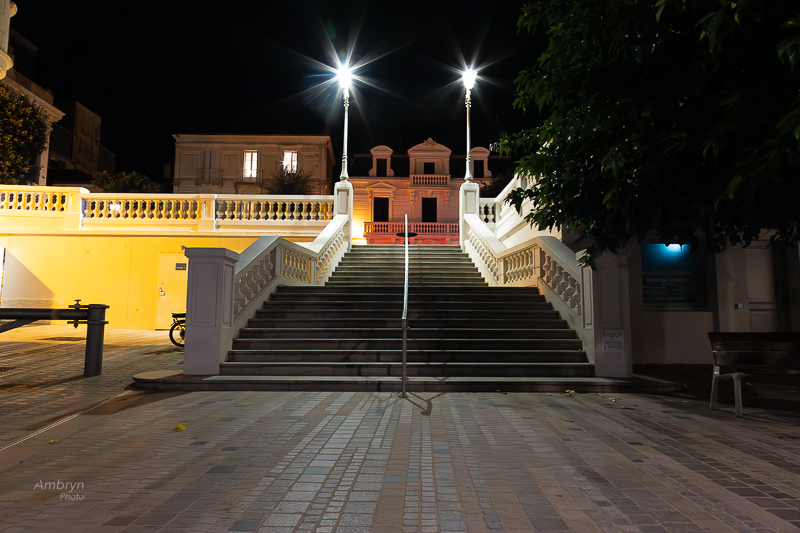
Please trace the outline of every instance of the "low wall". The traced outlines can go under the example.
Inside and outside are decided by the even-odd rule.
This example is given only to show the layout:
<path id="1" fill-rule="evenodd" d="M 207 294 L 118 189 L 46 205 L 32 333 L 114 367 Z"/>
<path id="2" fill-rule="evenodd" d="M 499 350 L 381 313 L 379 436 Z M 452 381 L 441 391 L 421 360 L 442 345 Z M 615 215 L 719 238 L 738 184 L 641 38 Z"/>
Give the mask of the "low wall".
<path id="1" fill-rule="evenodd" d="M 5 250 L 0 307 L 28 307 L 63 308 L 73 303 L 78 297 L 84 303 L 101 303 L 111 306 L 106 315 L 110 327 L 117 328 L 153 330 L 157 328 L 158 307 L 161 303 L 159 269 L 164 253 L 179 259 L 183 256 L 183 248 L 196 247 L 226 248 L 240 252 L 256 240 L 256 236 L 197 237 L 184 235 L 164 236 L 130 235 L 118 236 L 96 235 L 8 235 L 0 238 L 0 244 Z M 173 305 L 176 312 L 185 310 L 185 298 L 181 307 L 180 297 Z M 176 288 L 171 288 L 166 296 L 172 296 Z M 185 285 L 180 294 L 185 295 Z"/>

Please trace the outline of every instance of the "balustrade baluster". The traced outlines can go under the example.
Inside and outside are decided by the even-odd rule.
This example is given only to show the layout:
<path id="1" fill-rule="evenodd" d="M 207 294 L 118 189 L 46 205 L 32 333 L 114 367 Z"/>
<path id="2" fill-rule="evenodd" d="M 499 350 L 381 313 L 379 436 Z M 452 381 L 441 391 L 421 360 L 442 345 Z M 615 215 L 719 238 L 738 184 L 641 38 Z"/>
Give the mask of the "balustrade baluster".
<path id="1" fill-rule="evenodd" d="M 234 215 L 235 205 L 234 207 L 234 202 L 230 200 L 225 200 L 226 208 L 225 215 L 224 219 L 229 220 L 233 219 Z"/>
<path id="2" fill-rule="evenodd" d="M 541 256 L 540 260 L 541 262 L 540 273 L 540 277 L 545 283 L 549 285 L 549 272 L 551 267 L 550 260 L 549 256 L 544 253 L 544 251 L 541 251 Z"/>

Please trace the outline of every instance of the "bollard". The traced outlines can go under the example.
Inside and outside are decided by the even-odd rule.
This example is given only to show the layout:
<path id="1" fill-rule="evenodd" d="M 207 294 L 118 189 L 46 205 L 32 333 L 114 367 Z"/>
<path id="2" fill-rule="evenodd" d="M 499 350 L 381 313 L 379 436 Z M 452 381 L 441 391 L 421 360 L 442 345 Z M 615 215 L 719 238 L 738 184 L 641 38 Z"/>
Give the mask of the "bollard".
<path id="1" fill-rule="evenodd" d="M 101 375 L 102 369 L 103 346 L 104 340 L 104 327 L 108 322 L 104 320 L 105 316 L 105 311 L 110 306 L 98 304 L 88 304 L 87 321 L 87 331 L 85 355 L 84 377 L 91 377 Z"/>

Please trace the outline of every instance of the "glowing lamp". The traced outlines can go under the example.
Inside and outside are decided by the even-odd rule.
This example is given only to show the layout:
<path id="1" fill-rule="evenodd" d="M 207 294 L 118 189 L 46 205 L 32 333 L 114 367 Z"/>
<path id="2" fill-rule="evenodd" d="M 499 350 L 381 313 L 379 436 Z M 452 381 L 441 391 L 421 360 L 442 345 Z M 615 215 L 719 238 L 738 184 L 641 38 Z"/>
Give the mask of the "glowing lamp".
<path id="1" fill-rule="evenodd" d="M 471 68 L 467 68 L 463 73 L 462 78 L 465 88 L 469 90 L 473 89 L 477 76 L 477 71 Z"/>
<path id="2" fill-rule="evenodd" d="M 342 89 L 346 89 L 350 87 L 352 83 L 352 69 L 346 65 L 341 65 L 337 72 L 337 79 Z"/>

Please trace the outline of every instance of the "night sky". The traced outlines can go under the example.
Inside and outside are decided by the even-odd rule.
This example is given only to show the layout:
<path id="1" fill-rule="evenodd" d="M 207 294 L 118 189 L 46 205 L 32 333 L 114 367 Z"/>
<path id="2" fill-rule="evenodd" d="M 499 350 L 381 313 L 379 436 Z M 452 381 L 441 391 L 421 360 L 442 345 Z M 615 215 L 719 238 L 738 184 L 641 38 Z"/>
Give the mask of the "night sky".
<path id="1" fill-rule="evenodd" d="M 342 57 L 351 46 L 354 61 L 367 57 L 378 58 L 356 73 L 375 83 L 380 89 L 357 84 L 350 120 L 350 154 L 366 153 L 374 146 L 384 144 L 401 153 L 430 137 L 452 149 L 454 154 L 465 154 L 464 91 L 458 71 L 475 56 L 477 65 L 485 65 L 473 94 L 472 146 L 486 146 L 498 136 L 498 125 L 510 133 L 537 120 L 512 109 L 514 78 L 521 68 L 535 63 L 537 46 L 531 37 L 516 32 L 520 1 L 398 2 L 309 2 L 305 0 L 212 2 L 206 1 L 132 2 L 126 0 L 67 2 L 60 0 L 17 0 L 19 12 L 11 21 L 11 26 L 38 47 L 38 83 L 53 90 L 57 98 L 78 100 L 102 117 L 102 143 L 117 156 L 117 170 L 134 170 L 160 180 L 164 164 L 174 159 L 173 133 L 331 134 L 337 161 L 341 158 L 343 113 L 340 93 L 315 94 L 307 90 L 332 76 L 314 62 L 333 65 L 332 49 Z"/>

